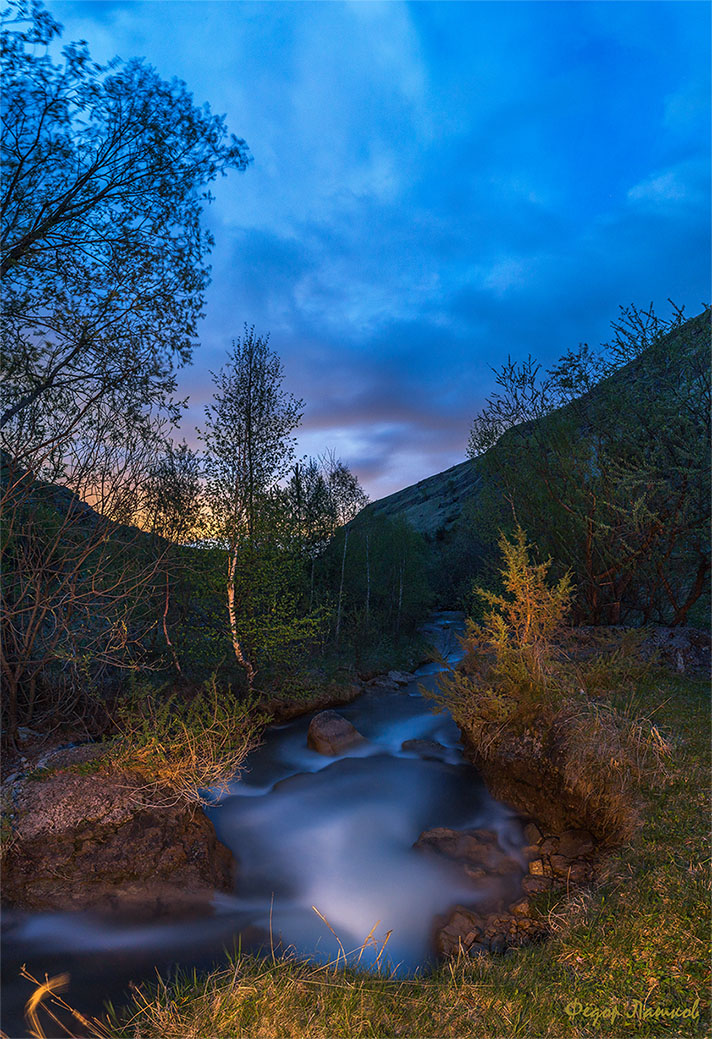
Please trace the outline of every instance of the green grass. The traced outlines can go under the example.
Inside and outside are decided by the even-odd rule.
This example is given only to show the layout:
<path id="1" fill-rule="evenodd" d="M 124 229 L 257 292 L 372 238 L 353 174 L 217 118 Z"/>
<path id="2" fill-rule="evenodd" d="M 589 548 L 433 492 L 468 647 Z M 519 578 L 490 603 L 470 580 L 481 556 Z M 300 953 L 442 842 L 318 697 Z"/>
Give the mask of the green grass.
<path id="1" fill-rule="evenodd" d="M 241 955 L 207 975 L 188 973 L 137 994 L 132 1005 L 112 1015 L 111 1036 L 174 1039 L 302 1037 L 473 1037 L 495 1039 L 502 1037 L 691 1036 L 709 1034 L 709 718 L 706 680 L 658 674 L 634 689 L 636 708 L 654 720 L 673 744 L 669 771 L 643 787 L 643 824 L 631 841 L 611 855 L 595 889 L 546 906 L 552 933 L 547 943 L 502 956 L 473 961 L 463 958 L 416 979 L 396 980 L 363 971 L 322 966 L 289 958 L 263 959 Z M 630 709 L 630 688 L 613 699 Z"/>

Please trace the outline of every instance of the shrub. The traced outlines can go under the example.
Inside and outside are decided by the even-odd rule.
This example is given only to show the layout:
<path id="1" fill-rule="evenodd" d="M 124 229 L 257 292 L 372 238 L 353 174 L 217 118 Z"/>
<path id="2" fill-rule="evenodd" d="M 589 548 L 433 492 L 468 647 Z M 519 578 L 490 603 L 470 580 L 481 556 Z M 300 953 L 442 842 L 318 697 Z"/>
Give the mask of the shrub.
<path id="1" fill-rule="evenodd" d="M 571 586 L 568 574 L 552 586 L 547 581 L 551 560 L 537 564 L 532 562 L 525 534 L 519 527 L 511 541 L 503 534 L 499 541 L 504 563 L 500 571 L 504 594 L 478 589 L 477 593 L 488 608 L 481 624 L 467 619 L 463 647 L 465 652 L 461 669 L 440 676 L 438 701 L 449 707 L 456 720 L 471 730 L 495 723 L 517 723 L 523 727 L 536 715 L 558 703 L 562 689 L 558 650 L 553 639 L 561 629 L 571 601 Z"/>
<path id="2" fill-rule="evenodd" d="M 119 734 L 110 753 L 115 765 L 147 773 L 150 785 L 168 792 L 174 800 L 204 803 L 208 800 L 202 792 L 211 787 L 226 788 L 228 783 L 238 775 L 248 752 L 257 745 L 259 732 L 267 718 L 259 711 L 255 698 L 236 696 L 230 687 L 220 689 L 214 676 L 190 696 L 137 687 L 118 710 L 114 721 Z"/>

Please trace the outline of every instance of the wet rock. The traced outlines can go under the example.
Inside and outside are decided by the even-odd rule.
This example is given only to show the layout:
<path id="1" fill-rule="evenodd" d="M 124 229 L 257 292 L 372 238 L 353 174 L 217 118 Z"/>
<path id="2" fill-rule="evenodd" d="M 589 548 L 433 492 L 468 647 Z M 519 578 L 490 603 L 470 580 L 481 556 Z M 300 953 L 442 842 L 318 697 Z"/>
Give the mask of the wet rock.
<path id="1" fill-rule="evenodd" d="M 524 836 L 530 845 L 537 845 L 543 836 L 538 826 L 533 822 L 529 822 L 524 828 Z"/>
<path id="2" fill-rule="evenodd" d="M 399 686 L 407 684 L 415 679 L 414 675 L 402 671 L 393 670 L 389 671 L 387 676 L 389 680 Z"/>
<path id="3" fill-rule="evenodd" d="M 423 739 L 409 739 L 402 743 L 401 748 L 403 751 L 414 752 L 424 759 L 439 760 L 443 760 L 447 754 L 447 750 L 443 745 L 436 741 Z"/>
<path id="4" fill-rule="evenodd" d="M 231 852 L 218 841 L 213 826 L 198 805 L 176 804 L 169 791 L 146 787 L 135 773 L 113 772 L 85 775 L 60 771 L 43 780 L 27 780 L 15 796 L 14 840 L 3 862 L 3 900 L 19 907 L 38 910 L 95 909 L 126 912 L 129 906 L 143 913 L 157 914 L 208 902 L 216 890 L 230 891 L 235 866 Z"/>
<path id="5" fill-rule="evenodd" d="M 546 927 L 542 921 L 531 918 L 528 900 L 521 900 L 514 904 L 509 912 L 497 912 L 483 915 L 458 905 L 435 934 L 435 945 L 440 957 L 457 955 L 463 951 L 472 955 L 503 954 L 510 948 L 541 940 L 546 935 Z"/>
<path id="6" fill-rule="evenodd" d="M 335 756 L 363 741 L 364 738 L 353 725 L 335 711 L 323 711 L 314 717 L 309 726 L 307 738 L 308 747 L 326 756 Z"/>
<path id="7" fill-rule="evenodd" d="M 398 689 L 400 684 L 394 681 L 387 675 L 380 675 L 369 680 L 367 684 L 370 688 L 381 689 L 387 691 L 394 691 Z"/>
<path id="8" fill-rule="evenodd" d="M 480 868 L 492 874 L 522 873 L 521 864 L 508 853 L 500 849 L 495 831 L 483 829 L 474 829 L 461 831 L 444 828 L 436 828 L 422 833 L 414 845 L 417 849 L 430 849 L 446 856 Z"/>

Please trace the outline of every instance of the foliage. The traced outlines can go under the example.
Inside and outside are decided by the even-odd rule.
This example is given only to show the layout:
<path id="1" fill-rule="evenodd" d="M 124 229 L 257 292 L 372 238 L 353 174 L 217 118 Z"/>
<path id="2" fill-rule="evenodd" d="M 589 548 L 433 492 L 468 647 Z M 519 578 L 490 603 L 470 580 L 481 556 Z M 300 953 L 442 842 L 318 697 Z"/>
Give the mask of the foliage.
<path id="1" fill-rule="evenodd" d="M 258 956 L 237 953 L 209 972 L 184 971 L 134 992 L 130 1005 L 112 1014 L 111 1035 L 190 1039 L 210 1035 L 305 1037 L 442 1036 L 478 1035 L 485 1039 L 520 1036 L 578 1039 L 602 1036 L 615 1039 L 625 1031 L 645 1039 L 662 1036 L 694 1037 L 709 1033 L 708 958 L 710 883 L 707 865 L 709 837 L 709 759 L 707 681 L 669 674 L 650 673 L 645 681 L 611 692 L 611 706 L 624 712 L 634 687 L 638 710 L 675 735 L 665 779 L 645 773 L 640 780 L 646 801 L 646 826 L 609 858 L 595 888 L 570 898 L 565 894 L 543 895 L 539 910 L 549 925 L 548 941 L 499 957 L 460 957 L 408 979 L 326 965 L 281 954 Z"/>
<path id="2" fill-rule="evenodd" d="M 550 716 L 562 693 L 562 679 L 555 639 L 560 632 L 571 602 L 571 583 L 567 574 L 552 586 L 547 579 L 552 560 L 539 563 L 532 562 L 525 534 L 519 527 L 512 541 L 502 534 L 499 544 L 504 561 L 500 573 L 504 594 L 482 590 L 477 591 L 489 608 L 480 625 L 468 618 L 463 642 L 464 656 L 461 667 L 452 672 L 445 671 L 439 678 L 437 701 L 448 706 L 454 717 L 478 742 L 490 725 L 508 722 L 523 730 L 539 714 Z"/>
<path id="3" fill-rule="evenodd" d="M 202 791 L 215 787 L 226 789 L 229 782 L 237 777 L 248 752 L 256 745 L 259 732 L 266 719 L 259 713 L 255 699 L 237 697 L 230 688 L 219 688 L 215 676 L 193 692 L 157 690 L 147 685 L 135 685 L 131 696 L 121 701 L 113 722 L 118 733 L 111 750 L 111 760 L 120 767 L 136 769 L 146 774 L 147 783 L 160 791 L 168 790 L 175 801 L 206 802 Z"/>
<path id="4" fill-rule="evenodd" d="M 140 59 L 95 64 L 84 42 L 65 46 L 58 61 L 53 55 L 62 28 L 38 2 L 12 0 L 2 24 L 3 116 L 0 156 L 3 170 L 2 227 L 2 272 L 4 305 L 1 329 L 6 401 L 0 422 L 6 447 L 35 469 L 61 466 L 62 448 L 110 415 L 114 432 L 128 436 L 140 426 L 149 428 L 155 410 L 177 414 L 169 399 L 175 387 L 174 368 L 190 359 L 208 280 L 207 256 L 213 241 L 199 223 L 207 185 L 230 168 L 244 169 L 250 160 L 244 141 L 228 137 L 222 119 L 195 105 L 183 82 L 165 81 Z"/>
<path id="5" fill-rule="evenodd" d="M 497 372 L 498 389 L 473 424 L 468 453 L 480 457 L 485 483 L 502 490 L 481 501 L 476 520 L 481 539 L 497 527 L 512 530 L 512 523 L 525 526 L 543 549 L 574 575 L 574 616 L 580 623 L 631 622 L 684 623 L 696 601 L 705 593 L 710 566 L 709 541 L 710 463 L 708 450 L 710 427 L 709 311 L 686 323 L 679 309 L 666 321 L 652 312 L 629 307 L 614 325 L 614 339 L 597 353 L 584 343 L 545 373 L 531 358 L 520 364 L 510 361 Z"/>
<path id="6" fill-rule="evenodd" d="M 212 403 L 205 408 L 206 422 L 201 435 L 206 447 L 204 463 L 211 536 L 227 553 L 226 584 L 227 604 L 234 655 L 252 687 L 256 666 L 244 650 L 240 617 L 257 617 L 262 620 L 266 612 L 274 618 L 276 602 L 274 595 L 266 594 L 272 609 L 258 613 L 266 565 L 283 560 L 283 496 L 278 483 L 287 475 L 294 457 L 294 431 L 301 418 L 303 403 L 282 389 L 283 366 L 277 354 L 269 346 L 269 337 L 255 336 L 254 327 L 246 328 L 242 339 L 235 340 L 226 364 L 213 378 L 216 388 Z M 303 635 L 297 616 L 287 617 L 286 600 L 281 598 L 279 623 L 283 634 L 289 629 L 289 620 L 300 627 L 297 638 Z M 284 586 L 275 573 L 271 591 Z"/>

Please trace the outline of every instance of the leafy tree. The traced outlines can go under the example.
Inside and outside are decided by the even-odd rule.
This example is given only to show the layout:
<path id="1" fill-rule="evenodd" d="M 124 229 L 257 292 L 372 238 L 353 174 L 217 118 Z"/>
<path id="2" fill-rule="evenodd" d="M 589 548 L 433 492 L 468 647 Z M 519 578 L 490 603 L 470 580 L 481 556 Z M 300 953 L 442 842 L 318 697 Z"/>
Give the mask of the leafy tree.
<path id="1" fill-rule="evenodd" d="M 212 403 L 205 408 L 206 421 L 201 436 L 205 444 L 205 471 L 213 537 L 227 552 L 226 591 L 230 626 L 235 657 L 247 676 L 251 688 L 256 669 L 243 650 L 240 633 L 240 616 L 250 613 L 248 601 L 261 578 L 255 555 L 275 534 L 282 496 L 278 485 L 288 474 L 294 459 L 294 431 L 301 418 L 303 403 L 282 389 L 283 367 L 278 355 L 269 347 L 269 338 L 255 335 L 254 327 L 245 327 L 243 338 L 235 340 L 226 365 L 212 377 L 216 388 Z"/>
<path id="2" fill-rule="evenodd" d="M 0 219 L 0 269 L 4 304 L 0 320 L 0 366 L 3 377 L 2 431 L 3 601 L 2 671 L 8 690 L 9 732 L 42 708 L 67 716 L 83 710 L 95 692 L 108 687 L 121 671 L 145 664 L 157 599 L 162 610 L 166 550 L 125 524 L 146 519 L 157 463 L 179 406 L 171 400 L 177 367 L 190 359 L 208 279 L 207 258 L 212 241 L 199 222 L 209 183 L 231 168 L 244 169 L 250 159 L 244 142 L 228 136 L 222 119 L 195 105 L 184 83 L 163 81 L 144 61 L 94 63 L 85 43 L 70 44 L 57 56 L 61 27 L 37 0 L 13 0 L 1 16 L 2 97 Z"/>
<path id="3" fill-rule="evenodd" d="M 1 39 L 3 84 L 1 153 L 2 173 L 0 266 L 5 304 L 1 324 L 5 401 L 0 420 L 6 447 L 36 470 L 83 428 L 109 413 L 116 426 L 128 431 L 150 422 L 147 413 L 164 409 L 175 388 L 174 369 L 190 359 L 208 280 L 207 256 L 213 240 L 199 222 L 208 184 L 229 168 L 244 169 L 250 160 L 244 141 L 227 137 L 223 119 L 195 105 L 183 82 L 162 80 L 143 60 L 113 61 L 104 67 L 92 61 L 85 43 L 69 44 L 56 61 L 50 52 L 62 29 L 38 1 L 14 0 L 3 16 Z"/>

